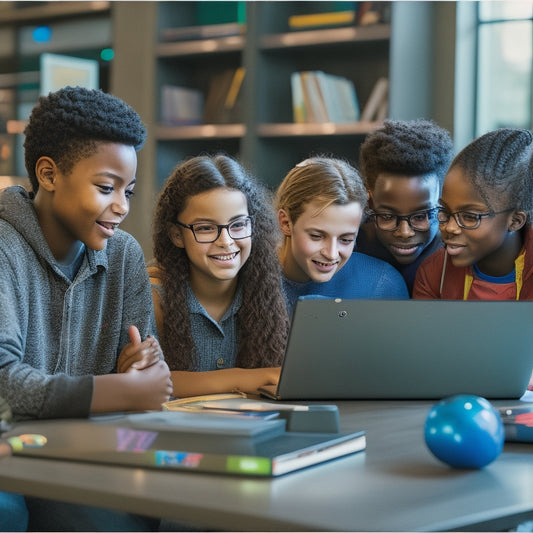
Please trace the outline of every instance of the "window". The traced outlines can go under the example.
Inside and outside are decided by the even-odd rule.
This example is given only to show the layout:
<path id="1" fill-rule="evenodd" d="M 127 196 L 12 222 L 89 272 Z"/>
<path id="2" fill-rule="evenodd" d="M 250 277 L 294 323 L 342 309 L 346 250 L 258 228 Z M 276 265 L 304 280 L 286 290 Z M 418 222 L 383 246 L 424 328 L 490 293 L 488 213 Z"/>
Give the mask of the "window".
<path id="1" fill-rule="evenodd" d="M 533 0 L 500 1 L 484 0 L 478 3 L 477 26 L 478 30 L 477 41 L 477 100 L 475 114 L 475 132 L 477 136 L 500 127 L 515 127 L 533 129 L 533 80 L 532 76 L 533 24 Z"/>

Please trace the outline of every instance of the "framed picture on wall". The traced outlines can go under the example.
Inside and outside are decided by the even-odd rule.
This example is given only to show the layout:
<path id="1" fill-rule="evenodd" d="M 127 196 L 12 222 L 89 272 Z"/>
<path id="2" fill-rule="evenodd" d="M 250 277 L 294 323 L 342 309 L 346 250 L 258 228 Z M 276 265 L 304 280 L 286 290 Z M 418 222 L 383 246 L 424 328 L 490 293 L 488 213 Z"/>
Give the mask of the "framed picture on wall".
<path id="1" fill-rule="evenodd" d="M 69 56 L 47 53 L 43 53 L 40 58 L 40 92 L 42 96 L 66 86 L 80 86 L 92 89 L 97 89 L 99 84 L 99 68 L 98 61 L 93 59 L 86 59 Z"/>

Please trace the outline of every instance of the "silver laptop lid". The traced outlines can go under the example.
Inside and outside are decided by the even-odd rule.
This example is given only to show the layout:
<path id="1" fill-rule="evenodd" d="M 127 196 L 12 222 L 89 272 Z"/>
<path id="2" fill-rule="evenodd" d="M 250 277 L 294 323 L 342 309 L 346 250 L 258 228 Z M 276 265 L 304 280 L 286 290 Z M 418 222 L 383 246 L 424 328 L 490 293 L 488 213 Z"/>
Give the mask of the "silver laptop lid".
<path id="1" fill-rule="evenodd" d="M 402 300 L 346 300 L 304 299 L 297 302 L 277 393 L 282 400 L 343 399 L 439 399 L 449 395 L 463 393 L 474 394 L 489 398 L 519 398 L 527 387 L 533 366 L 533 302 Z"/>

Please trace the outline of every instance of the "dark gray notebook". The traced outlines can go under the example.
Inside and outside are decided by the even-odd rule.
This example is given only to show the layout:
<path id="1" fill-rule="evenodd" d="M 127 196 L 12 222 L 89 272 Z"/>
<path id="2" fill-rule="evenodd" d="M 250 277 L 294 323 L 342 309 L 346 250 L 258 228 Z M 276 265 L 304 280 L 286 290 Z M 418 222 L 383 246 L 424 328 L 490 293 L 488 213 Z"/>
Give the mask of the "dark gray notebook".
<path id="1" fill-rule="evenodd" d="M 533 301 L 511 301 L 352 300 L 302 299 L 297 303 L 278 387 L 264 388 L 261 393 L 271 398 L 286 400 L 391 399 L 437 399 L 460 393 L 479 395 L 491 399 L 519 398 L 525 391 L 533 369 Z"/>

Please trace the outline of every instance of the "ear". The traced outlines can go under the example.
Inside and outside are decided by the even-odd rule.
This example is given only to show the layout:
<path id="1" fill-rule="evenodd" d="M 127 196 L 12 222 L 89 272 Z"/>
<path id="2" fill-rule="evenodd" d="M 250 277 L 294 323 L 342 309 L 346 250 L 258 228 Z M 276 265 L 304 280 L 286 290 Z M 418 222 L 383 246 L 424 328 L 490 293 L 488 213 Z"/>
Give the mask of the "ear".
<path id="1" fill-rule="evenodd" d="M 41 188 L 49 192 L 53 192 L 55 190 L 55 186 L 56 178 L 58 171 L 57 167 L 54 161 L 50 158 L 46 156 L 41 156 L 37 161 L 35 167 L 35 171 L 37 179 L 39 184 L 39 188 Z"/>
<path id="2" fill-rule="evenodd" d="M 292 225 L 288 213 L 283 209 L 278 210 L 278 221 L 280 229 L 283 235 L 287 237 L 290 237 L 292 233 Z"/>
<path id="3" fill-rule="evenodd" d="M 170 224 L 168 231 L 171 242 L 177 247 L 180 248 L 184 248 L 184 246 L 182 234 L 181 229 L 179 228 L 174 224 Z"/>
<path id="4" fill-rule="evenodd" d="M 372 210 L 374 209 L 372 191 L 368 189 L 367 190 L 368 196 L 368 200 L 367 205 L 368 203 L 368 208 Z"/>
<path id="5" fill-rule="evenodd" d="M 527 216 L 526 212 L 520 210 L 516 210 L 511 213 L 508 226 L 508 231 L 517 231 L 521 229 L 525 225 L 527 221 Z"/>

